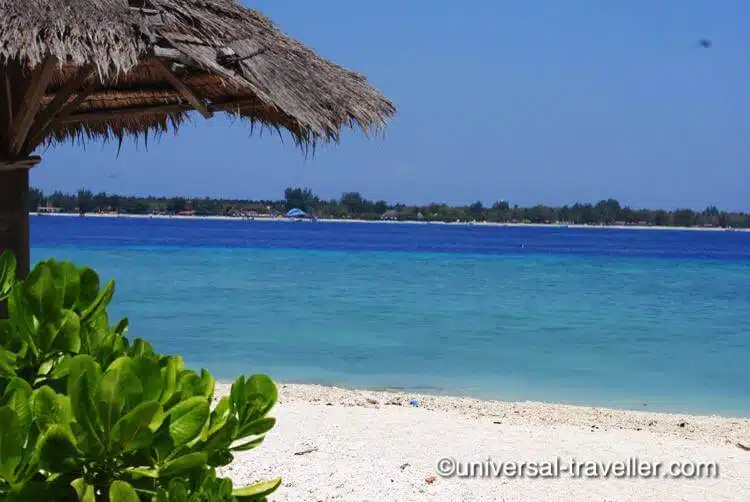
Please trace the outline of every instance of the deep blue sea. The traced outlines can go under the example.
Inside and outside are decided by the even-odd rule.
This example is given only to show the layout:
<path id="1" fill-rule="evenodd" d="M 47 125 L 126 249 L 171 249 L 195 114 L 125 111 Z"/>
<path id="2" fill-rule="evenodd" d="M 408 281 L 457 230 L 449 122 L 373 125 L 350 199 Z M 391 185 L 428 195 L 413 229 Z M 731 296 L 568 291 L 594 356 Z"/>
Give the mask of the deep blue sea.
<path id="1" fill-rule="evenodd" d="M 147 338 L 162 352 L 181 353 L 190 366 L 209 368 L 219 379 L 263 371 L 277 380 L 476 396 L 512 400 L 538 400 L 637 409 L 750 416 L 750 233 L 382 224 L 290 223 L 273 222 L 46 217 L 32 217 L 33 260 L 54 256 L 96 268 L 103 277 L 117 279 L 113 312 L 131 318 L 130 336 Z"/>

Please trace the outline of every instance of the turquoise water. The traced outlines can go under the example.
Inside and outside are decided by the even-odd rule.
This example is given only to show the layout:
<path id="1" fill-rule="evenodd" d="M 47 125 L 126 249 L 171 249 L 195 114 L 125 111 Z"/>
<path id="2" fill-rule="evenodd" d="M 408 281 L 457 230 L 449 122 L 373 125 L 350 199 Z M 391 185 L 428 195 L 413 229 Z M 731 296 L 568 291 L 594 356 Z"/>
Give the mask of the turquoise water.
<path id="1" fill-rule="evenodd" d="M 34 221 L 34 260 L 53 255 L 91 266 L 118 281 L 113 313 L 131 318 L 131 335 L 150 339 L 160 351 L 181 353 L 189 365 L 209 368 L 217 377 L 230 378 L 243 373 L 264 372 L 281 381 L 331 383 L 355 387 L 394 388 L 515 400 L 539 400 L 653 410 L 750 415 L 750 329 L 750 263 L 747 236 L 670 232 L 550 231 L 546 229 L 471 229 L 419 228 L 415 226 L 256 223 L 233 227 L 221 222 L 131 222 L 51 218 Z M 430 242 L 431 251 L 420 250 L 420 243 Z M 464 246 L 452 242 L 458 237 L 466 240 Z M 389 242 L 386 251 L 376 247 Z"/>

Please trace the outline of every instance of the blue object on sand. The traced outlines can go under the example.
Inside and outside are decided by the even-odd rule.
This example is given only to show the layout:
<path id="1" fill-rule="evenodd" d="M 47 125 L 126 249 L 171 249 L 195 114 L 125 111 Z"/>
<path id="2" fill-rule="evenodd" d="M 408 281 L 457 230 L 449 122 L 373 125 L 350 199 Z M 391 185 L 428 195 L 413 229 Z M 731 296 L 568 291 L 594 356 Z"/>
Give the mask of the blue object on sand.
<path id="1" fill-rule="evenodd" d="M 417 400 L 413 399 L 409 401 L 409 405 L 416 407 L 419 407 L 419 404 Z"/>

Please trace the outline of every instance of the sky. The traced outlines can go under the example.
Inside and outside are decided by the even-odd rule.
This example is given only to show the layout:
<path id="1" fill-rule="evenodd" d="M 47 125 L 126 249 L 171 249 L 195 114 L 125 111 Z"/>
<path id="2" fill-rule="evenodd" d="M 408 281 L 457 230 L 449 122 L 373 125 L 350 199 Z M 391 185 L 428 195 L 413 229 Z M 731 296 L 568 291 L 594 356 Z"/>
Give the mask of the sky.
<path id="1" fill-rule="evenodd" d="M 114 193 L 278 199 L 287 186 L 310 187 L 323 198 L 338 198 L 343 191 L 358 191 L 368 198 L 394 202 L 467 204 L 480 199 L 487 206 L 500 199 L 522 206 L 538 204 L 560 205 L 614 198 L 633 207 L 701 209 L 712 204 L 728 210 L 750 211 L 750 2 L 746 0 L 565 0 L 479 0 L 447 1 L 405 0 L 288 2 L 257 0 L 243 3 L 268 15 L 280 28 L 334 62 L 361 73 L 396 104 L 398 111 L 383 137 L 367 138 L 357 131 L 346 131 L 340 144 L 322 146 L 312 158 L 274 134 L 252 135 L 246 125 L 220 116 L 207 122 L 197 115 L 175 135 L 167 135 L 147 146 L 126 142 L 118 157 L 116 144 L 60 145 L 41 152 L 45 161 L 32 171 L 32 184 L 46 191 L 87 189 Z M 702 38 L 713 41 L 710 50 L 698 46 Z"/>

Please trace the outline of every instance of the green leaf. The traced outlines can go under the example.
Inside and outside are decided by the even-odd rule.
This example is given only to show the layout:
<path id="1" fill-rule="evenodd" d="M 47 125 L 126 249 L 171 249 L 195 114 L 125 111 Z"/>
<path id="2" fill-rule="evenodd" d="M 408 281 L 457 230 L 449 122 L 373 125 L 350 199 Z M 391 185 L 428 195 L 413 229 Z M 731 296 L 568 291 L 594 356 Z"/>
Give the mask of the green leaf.
<path id="1" fill-rule="evenodd" d="M 161 370 L 158 360 L 155 356 L 137 356 L 133 358 L 133 365 L 134 371 L 140 380 L 143 389 L 141 398 L 143 401 L 158 400 L 162 394 L 164 382 L 161 375 Z"/>
<path id="2" fill-rule="evenodd" d="M 156 401 L 148 401 L 140 404 L 120 419 L 115 425 L 112 431 L 111 438 L 111 442 L 115 451 L 131 451 L 139 449 L 149 445 L 153 439 L 153 430 L 156 430 L 161 423 L 162 418 L 162 405 Z"/>
<path id="3" fill-rule="evenodd" d="M 243 378 L 238 379 L 233 386 L 230 395 L 233 401 L 233 405 L 239 414 L 240 424 L 244 426 L 265 416 L 274 406 L 278 398 L 278 394 L 276 385 L 270 378 L 265 375 L 254 375 L 245 381 Z"/>
<path id="4" fill-rule="evenodd" d="M 1 347 L 0 348 L 0 378 L 13 378 L 16 374 L 16 361 L 17 357 L 15 353 L 9 351 Z"/>
<path id="5" fill-rule="evenodd" d="M 56 324 L 58 328 L 52 347 L 61 351 L 71 353 L 77 353 L 80 349 L 81 345 L 80 330 L 80 319 L 78 315 L 71 310 L 63 310 L 60 319 Z"/>
<path id="6" fill-rule="evenodd" d="M 159 477 L 171 477 L 183 474 L 187 472 L 202 468 L 206 466 L 208 461 L 206 453 L 202 452 L 194 452 L 177 458 L 167 463 L 159 469 Z"/>
<path id="7" fill-rule="evenodd" d="M 31 399 L 32 407 L 32 416 L 37 425 L 42 432 L 46 431 L 50 426 L 55 425 L 67 426 L 72 419 L 72 412 L 69 398 L 65 395 L 57 394 L 51 387 L 44 386 L 33 391 Z"/>
<path id="8" fill-rule="evenodd" d="M 201 369 L 201 380 L 203 388 L 203 395 L 211 400 L 215 390 L 215 380 L 211 374 L 205 369 Z"/>
<path id="9" fill-rule="evenodd" d="M 78 300 L 80 292 L 80 273 L 72 263 L 65 261 L 61 262 L 55 262 L 50 265 L 55 287 L 61 291 L 62 295 L 62 308 L 66 309 L 70 309 L 74 308 Z"/>
<path id="10" fill-rule="evenodd" d="M 237 438 L 244 438 L 253 435 L 259 435 L 264 434 L 272 429 L 276 423 L 276 419 L 271 417 L 265 417 L 267 418 L 262 418 L 241 426 L 237 434 Z"/>
<path id="11" fill-rule="evenodd" d="M 9 296 L 12 288 L 15 283 L 17 264 L 16 258 L 12 252 L 7 250 L 0 255 L 0 301 L 6 300 Z"/>
<path id="12" fill-rule="evenodd" d="M 24 283 L 16 283 L 12 289 L 8 301 L 9 318 L 13 324 L 17 329 L 17 333 L 28 346 L 32 353 L 38 354 L 38 350 L 34 338 L 38 329 L 39 321 L 35 317 L 24 293 Z"/>
<path id="13" fill-rule="evenodd" d="M 71 360 L 68 381 L 68 394 L 70 398 L 72 411 L 77 423 L 86 436 L 85 444 L 91 449 L 93 454 L 101 452 L 103 448 L 99 419 L 94 402 L 93 390 L 98 387 L 100 378 L 98 365 L 89 355 L 78 355 Z"/>
<path id="14" fill-rule="evenodd" d="M 62 308 L 63 300 L 63 291 L 56 287 L 52 272 L 50 266 L 43 262 L 36 265 L 23 283 L 24 289 L 24 296 L 28 299 L 28 304 L 37 319 L 42 320 L 55 317 Z"/>
<path id="15" fill-rule="evenodd" d="M 54 365 L 50 373 L 49 374 L 49 378 L 53 380 L 57 380 L 65 377 L 69 374 L 71 365 L 72 358 L 74 357 L 67 355 L 60 357 Z"/>
<path id="16" fill-rule="evenodd" d="M 0 408 L 0 477 L 12 482 L 16 481 L 16 469 L 21 462 L 23 454 L 23 448 L 26 435 L 24 430 L 15 412 L 9 407 L 5 406 Z"/>
<path id="17" fill-rule="evenodd" d="M 92 304 L 98 296 L 100 287 L 100 280 L 98 275 L 92 268 L 84 267 L 79 270 L 79 296 L 76 305 L 76 311 L 81 312 Z"/>
<path id="18" fill-rule="evenodd" d="M 109 488 L 109 502 L 141 502 L 134 488 L 128 483 L 124 481 L 118 480 L 113 482 Z"/>
<path id="19" fill-rule="evenodd" d="M 230 449 L 232 451 L 245 451 L 253 449 L 259 446 L 264 440 L 266 436 L 262 436 L 258 438 L 244 443 L 231 446 Z"/>
<path id="20" fill-rule="evenodd" d="M 114 333 L 120 335 L 124 335 L 127 331 L 129 327 L 129 322 L 128 318 L 122 318 L 117 324 L 113 330 Z"/>
<path id="21" fill-rule="evenodd" d="M 179 362 L 177 358 L 173 357 L 168 357 L 165 367 L 161 368 L 162 377 L 164 382 L 162 394 L 159 401 L 165 406 L 171 400 L 177 390 L 177 380 L 179 369 Z"/>
<path id="22" fill-rule="evenodd" d="M 95 486 L 87 484 L 83 478 L 79 478 L 70 483 L 76 492 L 79 502 L 96 502 L 95 493 Z"/>
<path id="23" fill-rule="evenodd" d="M 11 408 L 15 413 L 21 427 L 25 428 L 30 425 L 32 418 L 32 413 L 30 401 L 32 390 L 31 386 L 24 380 L 15 376 L 8 382 L 1 400 L 0 404 Z"/>
<path id="24" fill-rule="evenodd" d="M 236 497 L 240 501 L 262 500 L 262 498 L 274 492 L 280 485 L 283 479 L 279 477 L 275 479 L 257 483 L 241 488 L 233 490 L 232 495 Z"/>
<path id="25" fill-rule="evenodd" d="M 128 401 L 131 397 L 140 395 L 143 390 L 140 379 L 136 376 L 132 359 L 124 355 L 112 363 L 100 380 L 99 389 L 99 414 L 106 436 L 120 417 Z"/>
<path id="26" fill-rule="evenodd" d="M 114 294 L 115 288 L 115 284 L 113 280 L 110 280 L 105 286 L 92 303 L 83 310 L 81 314 L 81 318 L 82 322 L 88 322 L 102 314 L 110 302 Z"/>
<path id="27" fill-rule="evenodd" d="M 41 437 L 39 444 L 39 458 L 41 466 L 53 473 L 69 472 L 76 467 L 78 459 L 81 453 L 77 448 L 75 439 L 69 429 L 60 425 L 52 424 L 44 433 Z"/>
<path id="28" fill-rule="evenodd" d="M 39 347 L 41 352 L 45 353 L 54 348 L 63 352 L 74 353 L 79 351 L 81 346 L 80 329 L 80 320 L 77 314 L 70 310 L 61 310 L 55 317 L 51 317 L 44 321 L 40 327 L 37 337 Z"/>
<path id="29" fill-rule="evenodd" d="M 175 447 L 183 446 L 198 436 L 209 416 L 210 410 L 210 405 L 206 398 L 196 396 L 181 402 L 169 410 L 168 414 L 169 418 L 169 434 L 173 442 Z"/>

